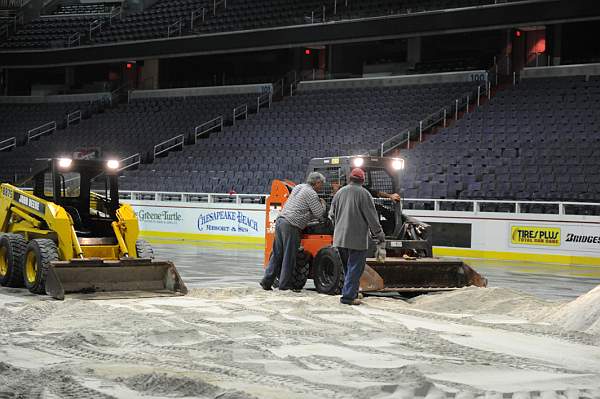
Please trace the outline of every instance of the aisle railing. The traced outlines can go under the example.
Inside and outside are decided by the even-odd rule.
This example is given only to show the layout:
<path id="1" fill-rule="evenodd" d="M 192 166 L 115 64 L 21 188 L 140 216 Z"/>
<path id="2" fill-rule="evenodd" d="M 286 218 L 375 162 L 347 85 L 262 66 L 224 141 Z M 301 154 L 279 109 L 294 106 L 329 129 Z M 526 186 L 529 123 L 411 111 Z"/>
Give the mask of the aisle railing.
<path id="1" fill-rule="evenodd" d="M 27 143 L 36 138 L 43 135 L 54 131 L 57 129 L 57 125 L 56 121 L 52 121 L 45 124 L 39 126 L 28 131 L 26 139 Z"/>
<path id="2" fill-rule="evenodd" d="M 16 147 L 17 143 L 16 137 L 13 137 L 0 141 L 0 152 L 3 151 L 5 151 Z"/>

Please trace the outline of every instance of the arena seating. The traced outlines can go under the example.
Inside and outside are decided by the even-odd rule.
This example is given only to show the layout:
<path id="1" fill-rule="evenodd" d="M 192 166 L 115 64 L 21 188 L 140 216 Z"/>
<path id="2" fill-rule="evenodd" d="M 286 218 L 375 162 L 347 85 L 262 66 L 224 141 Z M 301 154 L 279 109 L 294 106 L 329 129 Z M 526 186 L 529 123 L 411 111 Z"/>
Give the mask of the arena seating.
<path id="1" fill-rule="evenodd" d="M 495 2 L 488 0 L 393 0 L 370 0 L 366 1 L 348 1 L 347 8 L 344 1 L 338 1 L 338 19 L 352 19 L 385 15 L 402 14 L 444 9 L 448 9 L 473 6 L 493 4 Z"/>
<path id="2" fill-rule="evenodd" d="M 121 2 L 107 3 L 81 3 L 78 1 L 65 1 L 63 0 L 62 3 L 57 10 L 52 13 L 56 15 L 75 14 L 105 14 L 110 12 L 113 7 L 117 7 L 121 5 Z"/>
<path id="3" fill-rule="evenodd" d="M 255 102 L 257 95 L 239 95 L 207 96 L 199 97 L 132 100 L 130 104 L 125 104 L 113 109 L 107 109 L 104 113 L 70 127 L 11 151 L 0 153 L 0 161 L 20 177 L 28 175 L 32 159 L 69 155 L 80 149 L 99 149 L 104 157 L 121 159 L 136 153 L 144 153 L 151 150 L 155 144 L 181 134 L 192 134 L 194 127 L 220 115 L 229 115 L 234 107 L 249 101 Z"/>
<path id="4" fill-rule="evenodd" d="M 109 42 L 161 38 L 167 37 L 168 33 L 168 27 L 180 20 L 182 21 L 182 32 L 189 31 L 191 12 L 203 7 L 209 10 L 211 2 L 204 0 L 179 0 L 173 1 L 159 0 L 152 8 L 142 12 L 131 13 L 124 17 L 119 21 L 114 21 L 112 25 L 105 28 L 91 40 L 95 43 L 105 43 Z"/>
<path id="5" fill-rule="evenodd" d="M 218 14 L 214 17 L 207 19 L 206 23 L 199 25 L 198 32 L 231 31 L 264 28 L 279 26 L 294 25 L 298 25 L 312 22 L 312 13 L 314 10 L 315 16 L 315 20 L 318 21 L 318 14 L 322 15 L 322 9 L 323 1 L 319 0 L 308 0 L 300 2 L 292 0 L 269 0 L 231 2 L 225 11 Z"/>
<path id="6" fill-rule="evenodd" d="M 358 154 L 377 148 L 380 142 L 415 124 L 418 120 L 448 104 L 454 99 L 474 89 L 474 85 L 469 83 L 420 86 L 303 91 L 235 126 L 187 148 L 183 151 L 158 160 L 153 165 L 143 165 L 139 170 L 125 173 L 122 184 L 125 189 L 138 190 L 210 192 L 266 193 L 273 178 L 287 178 L 297 181 L 302 179 L 309 160 L 313 157 Z"/>
<path id="7" fill-rule="evenodd" d="M 0 15 L 0 32 L 2 32 L 5 28 L 7 26 L 11 26 L 14 22 L 13 18 L 11 17 L 5 17 Z"/>
<path id="8" fill-rule="evenodd" d="M 69 38 L 78 32 L 84 41 L 89 33 L 90 23 L 99 18 L 99 15 L 91 15 L 63 16 L 47 16 L 38 18 L 20 28 L 14 33 L 4 42 L 0 43 L 0 48 L 9 49 L 20 48 L 29 49 L 59 47 L 67 47 Z"/>
<path id="9" fill-rule="evenodd" d="M 429 0 L 424 2 L 419 0 L 388 0 L 350 1 L 347 8 L 345 2 L 339 1 L 337 12 L 333 14 L 333 1 L 307 0 L 300 2 L 292 0 L 244 0 L 228 1 L 226 9 L 222 3 L 213 15 L 213 2 L 208 0 L 160 0 L 149 9 L 142 12 L 131 13 L 96 32 L 91 39 L 91 43 L 104 43 L 168 37 L 169 25 L 173 28 L 172 35 L 179 35 L 179 29 L 172 25 L 181 20 L 181 34 L 232 31 L 303 24 L 323 21 L 323 7 L 325 3 L 325 17 L 326 21 L 442 9 L 496 3 L 491 0 Z M 24 26 L 6 43 L 0 44 L 0 48 L 24 48 L 28 49 L 67 46 L 67 38 L 77 32 L 82 33 L 82 41 L 88 41 L 89 24 L 101 15 L 110 11 L 110 6 L 117 3 L 95 4 L 79 4 L 71 2 L 64 2 L 52 18 L 45 17 L 39 18 Z M 199 17 L 192 30 L 190 22 L 191 13 L 205 7 L 206 13 L 204 23 Z M 65 16 L 72 13 L 81 14 L 77 16 Z"/>
<path id="10" fill-rule="evenodd" d="M 15 137 L 19 140 L 25 139 L 28 131 L 46 123 L 54 121 L 60 126 L 67 113 L 79 110 L 85 109 L 90 105 L 87 103 L 46 103 L 44 104 L 0 104 L 0 121 L 2 121 L 0 127 L 0 141 L 8 138 Z"/>
<path id="11" fill-rule="evenodd" d="M 600 78 L 594 77 L 587 81 L 582 77 L 545 79 L 524 79 L 516 86 L 501 91 L 487 104 L 467 115 L 455 125 L 435 135 L 414 149 L 402 151 L 407 167 L 403 176 L 404 197 L 415 198 L 503 199 L 510 200 L 599 202 L 600 198 L 600 177 L 597 172 L 600 166 Z M 543 206 L 537 211 L 544 212 Z"/>
<path id="12" fill-rule="evenodd" d="M 150 9 L 143 12 L 131 14 L 104 30 L 93 39 L 94 42 L 103 43 L 116 41 L 148 39 L 166 37 L 169 25 L 182 20 L 182 33 L 189 33 L 191 13 L 204 7 L 206 11 L 205 21 L 198 20 L 195 24 L 193 31 L 197 33 L 244 30 L 320 22 L 323 18 L 323 5 L 326 4 L 325 20 L 345 19 L 387 14 L 462 7 L 469 5 L 488 4 L 495 3 L 490 0 L 433 0 L 426 2 L 414 0 L 376 0 L 356 2 L 350 2 L 347 10 L 338 3 L 340 12 L 333 15 L 333 1 L 325 2 L 321 0 L 307 0 L 300 2 L 292 0 L 240 0 L 227 2 L 227 8 L 218 8 L 213 16 L 212 2 L 205 0 L 185 0 L 169 1 L 163 0 L 158 2 Z"/>

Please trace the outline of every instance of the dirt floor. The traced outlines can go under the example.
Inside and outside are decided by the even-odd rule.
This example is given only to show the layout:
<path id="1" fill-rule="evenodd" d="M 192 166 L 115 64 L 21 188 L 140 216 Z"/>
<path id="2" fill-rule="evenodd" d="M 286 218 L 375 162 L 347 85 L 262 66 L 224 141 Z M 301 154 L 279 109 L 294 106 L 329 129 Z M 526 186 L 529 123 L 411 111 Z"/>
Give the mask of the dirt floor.
<path id="1" fill-rule="evenodd" d="M 238 263 L 228 277 L 198 275 L 188 278 L 193 289 L 187 297 L 131 299 L 89 300 L 74 295 L 62 302 L 28 294 L 22 290 L 0 288 L 0 398 L 366 398 L 600 398 L 600 287 L 575 300 L 560 298 L 545 299 L 501 286 L 484 289 L 468 288 L 449 293 L 421 296 L 413 299 L 366 297 L 362 306 L 352 307 L 339 304 L 339 298 L 306 290 L 299 293 L 254 289 L 256 272 Z M 182 262 L 183 276 L 188 275 L 190 265 Z"/>

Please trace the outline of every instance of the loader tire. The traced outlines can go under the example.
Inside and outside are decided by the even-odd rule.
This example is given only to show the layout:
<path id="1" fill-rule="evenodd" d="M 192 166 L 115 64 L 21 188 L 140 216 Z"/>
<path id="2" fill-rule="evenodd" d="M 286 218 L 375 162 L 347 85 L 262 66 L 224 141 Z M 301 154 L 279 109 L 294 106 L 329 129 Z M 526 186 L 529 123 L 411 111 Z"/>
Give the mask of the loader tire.
<path id="1" fill-rule="evenodd" d="M 154 257 L 154 252 L 152 247 L 151 244 L 146 241 L 142 239 L 138 239 L 136 242 L 136 248 L 137 258 L 152 259 L 153 261 Z"/>
<path id="2" fill-rule="evenodd" d="M 310 254 L 303 250 L 298 252 L 296 259 L 296 266 L 292 274 L 292 280 L 291 284 L 293 289 L 299 290 L 304 288 L 308 278 L 310 269 Z"/>
<path id="3" fill-rule="evenodd" d="M 344 283 L 344 270 L 341 258 L 337 250 L 332 247 L 323 247 L 317 254 L 313 262 L 314 274 L 313 280 L 316 290 L 320 293 L 331 295 L 335 295 L 340 294 Z"/>
<path id="4" fill-rule="evenodd" d="M 33 239 L 28 243 L 24 258 L 24 280 L 26 288 L 31 292 L 37 294 L 46 294 L 45 284 L 47 273 L 51 263 L 59 260 L 58 255 L 58 251 L 55 243 L 49 239 Z"/>
<path id="5" fill-rule="evenodd" d="M 8 287 L 24 287 L 23 268 L 23 258 L 27 247 L 27 243 L 21 235 L 17 234 L 2 234 L 0 237 L 0 285 Z"/>
<path id="6" fill-rule="evenodd" d="M 308 279 L 310 268 L 310 254 L 303 250 L 299 251 L 296 260 L 296 266 L 292 273 L 291 285 L 289 288 L 293 290 L 299 290 L 303 289 Z M 276 277 L 273 284 L 273 288 L 279 288 L 279 279 L 280 278 Z"/>

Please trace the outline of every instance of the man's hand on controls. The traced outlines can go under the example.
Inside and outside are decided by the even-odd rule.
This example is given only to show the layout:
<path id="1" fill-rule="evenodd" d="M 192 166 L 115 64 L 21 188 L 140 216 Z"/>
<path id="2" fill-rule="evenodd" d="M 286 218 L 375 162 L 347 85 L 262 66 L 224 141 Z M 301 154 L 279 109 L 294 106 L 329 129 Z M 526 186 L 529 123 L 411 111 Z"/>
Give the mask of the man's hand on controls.
<path id="1" fill-rule="evenodd" d="M 382 263 L 385 262 L 386 258 L 386 246 L 385 241 L 378 243 L 377 245 L 375 253 L 375 257 L 377 261 Z"/>
<path id="2" fill-rule="evenodd" d="M 396 193 L 393 193 L 389 195 L 389 198 L 395 202 L 399 202 L 401 201 L 401 197 L 400 195 Z"/>

